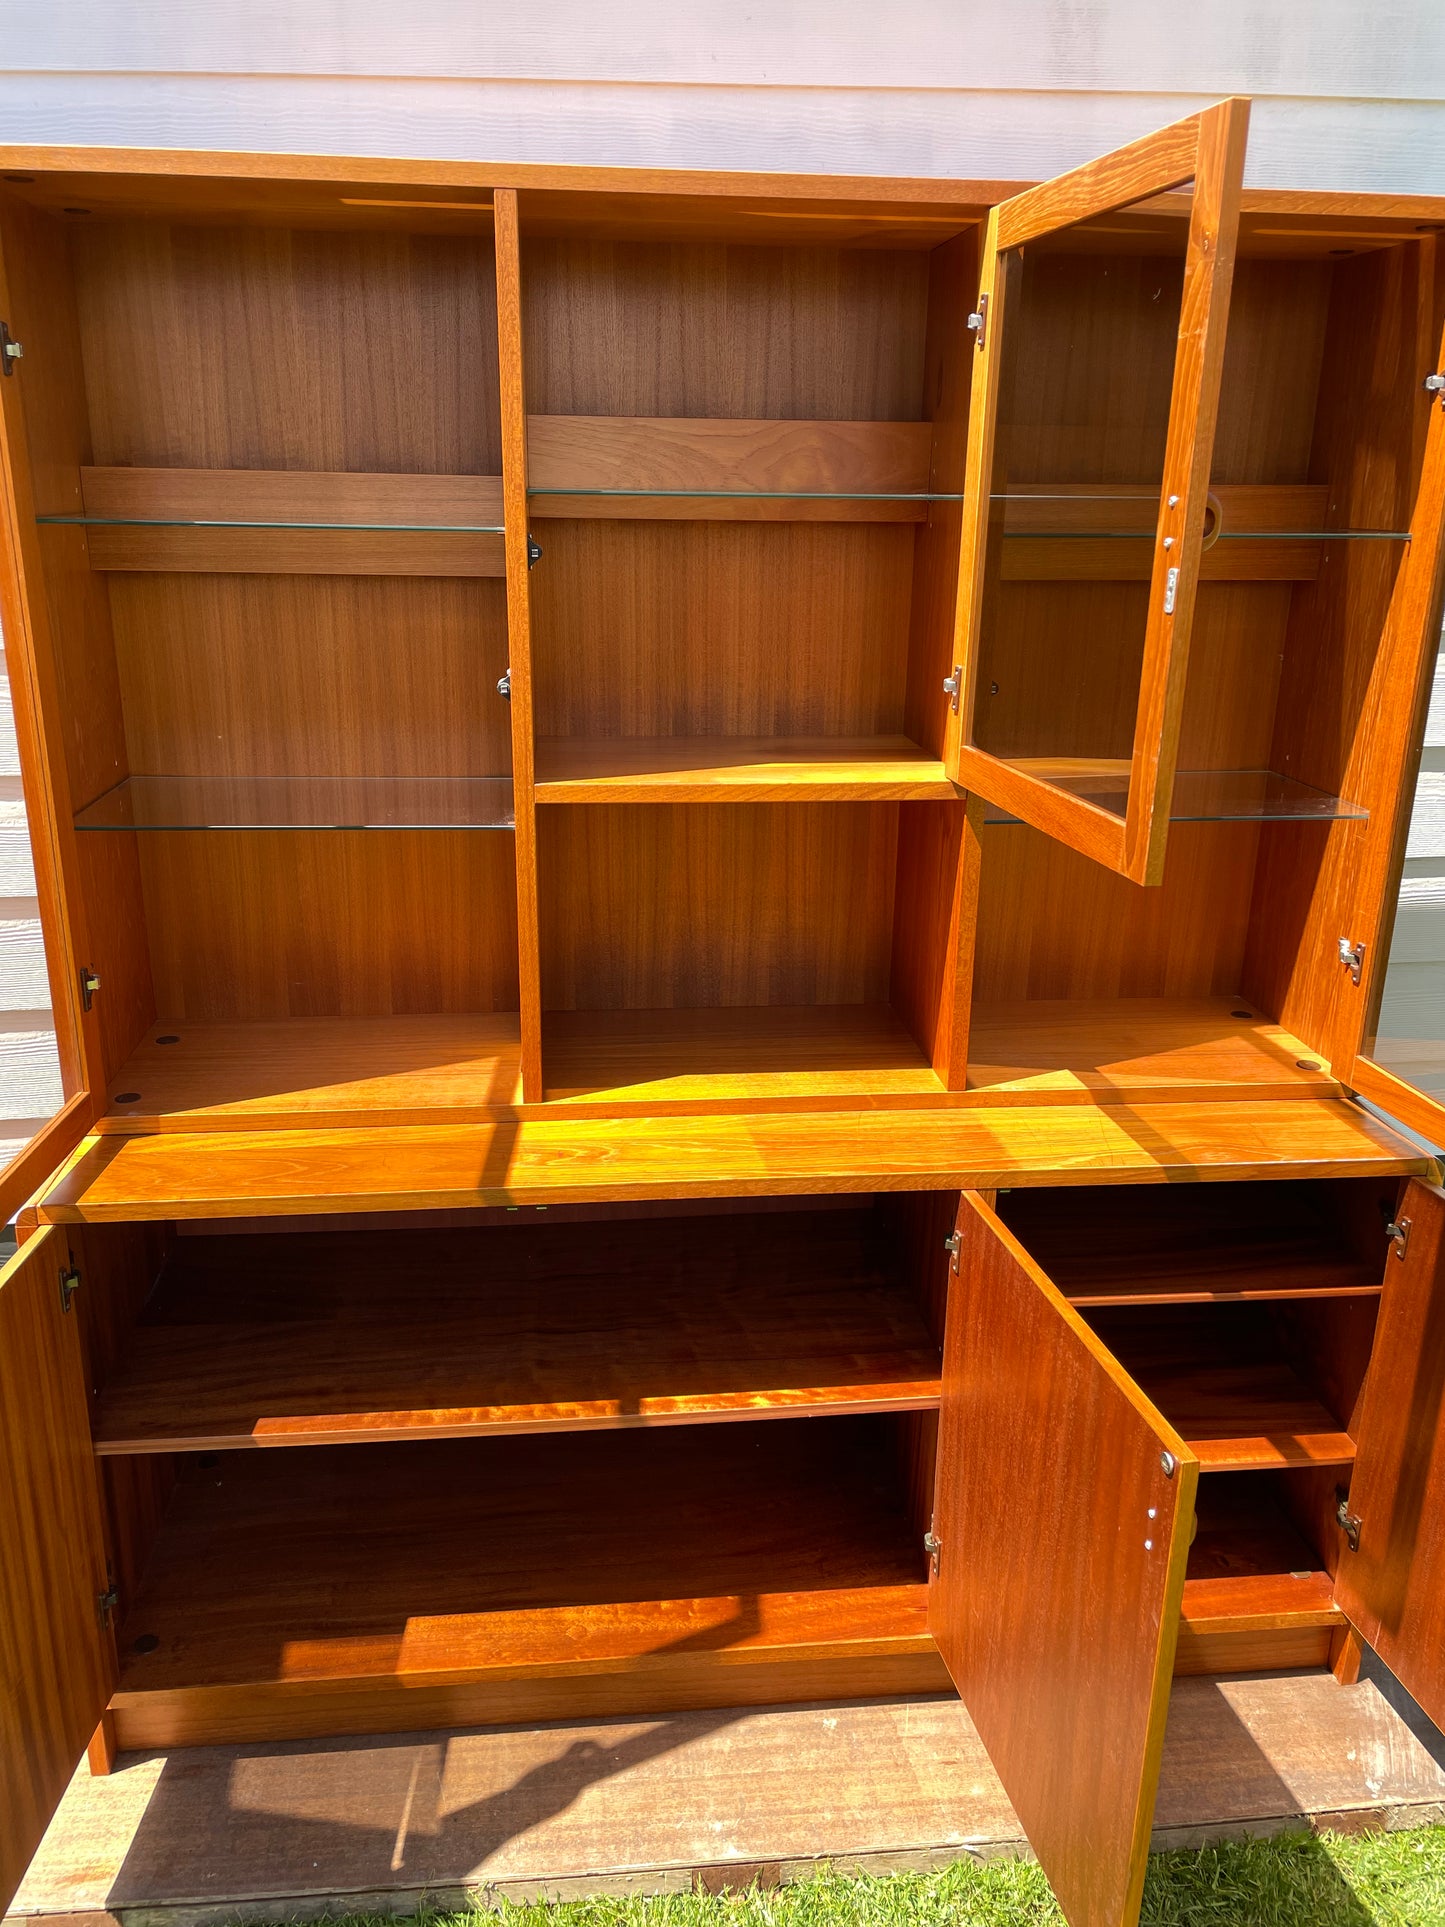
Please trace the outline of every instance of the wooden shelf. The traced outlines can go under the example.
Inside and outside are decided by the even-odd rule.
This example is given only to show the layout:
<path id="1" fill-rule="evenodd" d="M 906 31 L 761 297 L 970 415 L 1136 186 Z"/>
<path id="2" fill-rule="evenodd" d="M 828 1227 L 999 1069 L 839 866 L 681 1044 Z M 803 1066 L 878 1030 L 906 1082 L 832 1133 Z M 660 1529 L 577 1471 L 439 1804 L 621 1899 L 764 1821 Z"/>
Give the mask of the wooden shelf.
<path id="1" fill-rule="evenodd" d="M 1180 1189 L 1120 1196 L 1080 1190 L 1053 1193 L 1018 1191 L 999 1201 L 1003 1219 L 1062 1292 L 1080 1307 L 1380 1295 L 1384 1258 L 1371 1262 L 1357 1254 L 1331 1208 L 1336 1196 L 1317 1186 L 1265 1182 L 1231 1195 L 1226 1210 L 1210 1193 Z"/>
<path id="2" fill-rule="evenodd" d="M 591 1712 L 946 1689 L 946 1677 L 927 1630 L 923 1555 L 898 1499 L 886 1433 L 872 1420 L 681 1429 L 664 1440 L 633 1430 L 581 1440 L 557 1437 L 226 1454 L 215 1465 L 193 1463 L 175 1491 L 139 1592 L 120 1632 L 121 1676 L 113 1707 L 121 1747 L 425 1726 L 545 1718 L 560 1708 Z"/>
<path id="3" fill-rule="evenodd" d="M 1355 1444 L 1338 1420 L 1283 1355 L 1264 1306 L 1184 1307 L 1151 1313 L 1131 1307 L 1102 1309 L 1089 1314 L 1089 1320 L 1142 1390 L 1197 1454 L 1204 1472 L 1273 1470 L 1287 1467 L 1344 1466 L 1354 1462 Z"/>
<path id="4" fill-rule="evenodd" d="M 536 746 L 536 796 L 538 804 L 734 802 L 952 800 L 962 795 L 946 776 L 943 763 L 903 735 L 853 738 L 767 738 L 699 736 L 644 738 L 540 738 Z"/>
<path id="5" fill-rule="evenodd" d="M 940 1357 L 875 1211 L 859 1208 L 679 1219 L 671 1228 L 652 1220 L 573 1225 L 518 1224 L 485 1235 L 447 1230 L 179 1239 L 94 1413 L 93 1434 L 100 1454 L 572 1430 L 853 1412 L 931 1409 L 939 1403 Z"/>
<path id="6" fill-rule="evenodd" d="M 1270 1480 L 1224 1475 L 1201 1482 L 1196 1511 L 1198 1530 L 1189 1554 L 1183 1598 L 1177 1671 L 1193 1673 L 1242 1669 L 1252 1665 L 1320 1665 L 1327 1662 L 1331 1632 L 1345 1624 L 1345 1616 L 1333 1600 L 1333 1582 L 1319 1555 L 1292 1522 Z"/>
<path id="7" fill-rule="evenodd" d="M 706 1111 L 807 1108 L 852 1099 L 878 1103 L 938 1101 L 947 1094 L 910 1030 L 887 1005 L 860 1005 L 550 1012 L 544 1017 L 544 1071 L 547 1104 L 585 1115 L 637 1110 Z"/>

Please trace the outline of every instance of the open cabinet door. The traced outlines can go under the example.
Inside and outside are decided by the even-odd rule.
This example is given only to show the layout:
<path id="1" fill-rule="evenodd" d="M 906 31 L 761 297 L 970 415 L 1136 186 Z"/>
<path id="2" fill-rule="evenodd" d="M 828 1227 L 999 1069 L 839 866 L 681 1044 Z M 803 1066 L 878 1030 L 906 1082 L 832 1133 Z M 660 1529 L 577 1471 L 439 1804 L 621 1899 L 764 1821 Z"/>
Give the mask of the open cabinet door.
<path id="1" fill-rule="evenodd" d="M 1445 1192 L 1412 1179 L 1396 1218 L 1369 1370 L 1357 1427 L 1357 1454 L 1349 1489 L 1348 1514 L 1358 1525 L 1358 1547 L 1343 1539 L 1335 1585 L 1335 1601 L 1437 1724 L 1445 1723 Z"/>
<path id="2" fill-rule="evenodd" d="M 953 778 L 1004 811 L 1141 884 L 1162 877 L 1225 342 L 1249 104 L 1233 99 L 997 206 L 990 217 L 981 275 L 963 515 L 955 667 L 945 686 L 951 700 L 949 751 Z M 1192 183 L 1192 193 L 1122 216 L 1122 211 Z"/>
<path id="3" fill-rule="evenodd" d="M 966 1192 L 961 1201 L 946 1327 L 934 1531 L 939 1542 L 928 1610 L 934 1638 L 1071 1927 L 1133 1927 L 1140 1905 L 1197 1489 L 1198 1461 L 985 1203 Z"/>
<path id="4" fill-rule="evenodd" d="M 97 1485 L 75 1315 L 67 1306 L 60 1278 L 67 1267 L 67 1246 L 59 1231 L 49 1227 L 27 1244 L 0 1276 L 0 1913 L 8 1905 L 109 1699 L 115 1678 L 114 1638 L 108 1629 L 107 1582 Z"/>

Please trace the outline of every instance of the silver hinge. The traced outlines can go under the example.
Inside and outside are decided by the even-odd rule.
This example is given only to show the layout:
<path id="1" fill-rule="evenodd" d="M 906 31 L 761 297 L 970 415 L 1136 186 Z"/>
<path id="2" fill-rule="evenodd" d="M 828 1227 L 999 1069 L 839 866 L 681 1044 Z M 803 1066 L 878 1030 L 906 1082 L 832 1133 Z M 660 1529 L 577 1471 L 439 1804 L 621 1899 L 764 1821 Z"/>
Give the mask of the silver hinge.
<path id="1" fill-rule="evenodd" d="M 68 1268 L 62 1269 L 59 1275 L 59 1287 L 62 1312 L 70 1313 L 74 1296 L 82 1281 L 78 1268 L 72 1263 Z"/>
<path id="2" fill-rule="evenodd" d="M 951 673 L 943 681 L 943 690 L 950 698 L 951 710 L 956 713 L 959 708 L 962 672 L 961 665 L 955 665 Z"/>
<path id="3" fill-rule="evenodd" d="M 941 1551 L 941 1541 L 931 1527 L 923 1536 L 924 1550 L 928 1557 L 932 1576 L 938 1577 Z"/>
<path id="4" fill-rule="evenodd" d="M 1439 397 L 1441 404 L 1445 407 L 1445 372 L 1437 372 L 1429 375 L 1424 379 L 1423 388 L 1428 392 Z"/>
<path id="5" fill-rule="evenodd" d="M 511 685 L 510 668 L 508 668 L 499 679 L 496 686 L 498 694 L 504 699 L 510 701 L 511 693 Z"/>
<path id="6" fill-rule="evenodd" d="M 105 1591 L 97 1595 L 97 1611 L 102 1628 L 108 1628 L 111 1622 L 111 1618 L 119 1602 L 118 1589 L 114 1583 L 110 1583 Z"/>
<path id="7" fill-rule="evenodd" d="M 100 987 L 100 978 L 89 966 L 81 965 L 79 971 L 79 980 L 83 1010 L 88 1011 L 92 1008 L 94 998 Z"/>
<path id="8" fill-rule="evenodd" d="M 1172 614 L 1175 608 L 1178 582 L 1180 571 L 1179 566 L 1174 566 L 1167 569 L 1163 609 L 1165 614 Z"/>
<path id="9" fill-rule="evenodd" d="M 541 546 L 529 531 L 527 538 L 527 557 L 529 571 L 542 558 L 543 552 Z"/>
<path id="10" fill-rule="evenodd" d="M 985 345 L 987 322 L 988 296 L 985 294 L 980 296 L 978 309 L 968 315 L 966 324 L 969 331 L 973 333 L 976 348 L 981 348 Z"/>
<path id="11" fill-rule="evenodd" d="M 1363 942 L 1352 943 L 1349 937 L 1345 936 L 1338 939 L 1338 954 L 1340 963 L 1347 967 L 1350 973 L 1352 984 L 1360 985 L 1367 945 Z"/>
<path id="12" fill-rule="evenodd" d="M 11 336 L 8 323 L 0 320 L 0 374 L 7 376 L 12 375 L 16 362 L 23 357 L 23 345 Z"/>
<path id="13" fill-rule="evenodd" d="M 1395 1257 L 1403 1262 L 1408 1249 L 1412 1225 L 1412 1220 L 1406 1216 L 1399 1219 L 1388 1221 L 1385 1227 L 1386 1235 L 1391 1239 Z"/>
<path id="14" fill-rule="evenodd" d="M 956 1274 L 959 1268 L 959 1257 L 961 1246 L 961 1237 L 958 1231 L 954 1230 L 944 1239 L 944 1247 L 950 1258 L 950 1270 Z"/>
<path id="15" fill-rule="evenodd" d="M 1358 1552 L 1362 1522 L 1360 1518 L 1349 1511 L 1348 1494 L 1342 1489 L 1337 1489 L 1336 1520 L 1345 1535 L 1349 1548 L 1353 1552 Z"/>

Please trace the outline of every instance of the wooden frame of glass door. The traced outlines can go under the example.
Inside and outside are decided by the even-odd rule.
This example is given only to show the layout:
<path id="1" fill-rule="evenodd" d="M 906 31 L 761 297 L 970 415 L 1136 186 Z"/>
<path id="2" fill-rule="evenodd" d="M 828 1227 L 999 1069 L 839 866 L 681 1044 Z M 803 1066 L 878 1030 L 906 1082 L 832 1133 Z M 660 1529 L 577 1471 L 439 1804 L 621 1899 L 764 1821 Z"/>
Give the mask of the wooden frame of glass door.
<path id="1" fill-rule="evenodd" d="M 1224 350 L 1250 103 L 1234 98 L 998 205 L 990 216 L 982 266 L 962 529 L 954 677 L 947 754 L 953 778 L 1049 835 L 1141 884 L 1158 883 L 1162 875 Z M 1008 309 L 1010 251 L 1076 223 L 1120 209 L 1193 180 L 1194 185 L 1126 813 L 1121 817 L 976 747 L 972 741 L 985 576 L 990 554 L 990 486 Z"/>

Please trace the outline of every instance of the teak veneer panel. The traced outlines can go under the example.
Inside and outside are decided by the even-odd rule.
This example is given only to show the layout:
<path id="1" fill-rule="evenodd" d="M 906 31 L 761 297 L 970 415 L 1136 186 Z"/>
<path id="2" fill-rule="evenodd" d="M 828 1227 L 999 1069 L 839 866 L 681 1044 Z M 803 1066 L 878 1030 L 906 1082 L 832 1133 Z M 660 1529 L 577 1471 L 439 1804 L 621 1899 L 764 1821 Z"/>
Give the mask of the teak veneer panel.
<path id="1" fill-rule="evenodd" d="M 938 1403 L 939 1353 L 875 1212 L 819 1212 L 588 1225 L 515 1225 L 480 1235 L 456 1230 L 179 1240 L 116 1369 L 105 1381 L 92 1428 L 100 1454 L 609 1428 L 824 1413 L 929 1409 Z"/>
<path id="2" fill-rule="evenodd" d="M 111 1136 L 85 1139 L 37 1204 L 42 1222 L 271 1215 L 576 1201 L 779 1195 L 828 1192 L 1007 1187 L 1016 1183 L 1093 1184 L 1227 1180 L 1286 1175 L 1304 1178 L 1433 1173 L 1436 1167 L 1420 1146 L 1346 1100 L 1171 1105 L 1019 1107 L 993 1111 L 827 1112 L 592 1120 L 569 1117 L 467 1126 Z"/>
<path id="3" fill-rule="evenodd" d="M 613 1432 L 583 1441 L 560 1437 L 229 1454 L 180 1485 L 120 1641 L 125 1660 L 114 1707 L 121 1746 L 150 1745 L 163 1733 L 283 1735 L 335 1714 L 338 1731 L 413 1725 L 416 1692 L 446 1688 L 472 1721 L 515 1718 L 524 1682 L 556 1695 L 557 1683 L 609 1679 L 616 1708 L 692 1691 L 747 1695 L 751 1667 L 814 1666 L 844 1695 L 876 1692 L 879 1662 L 908 1661 L 922 1690 L 937 1690 L 943 1677 L 926 1630 L 922 1552 L 899 1506 L 875 1421 L 842 1419 L 826 1424 L 681 1428 L 663 1441 L 646 1432 Z M 134 1650 L 143 1633 L 159 1642 L 149 1653 Z"/>
<path id="4" fill-rule="evenodd" d="M 790 738 L 693 736 L 640 738 L 543 738 L 537 744 L 537 803 L 752 802 L 756 801 L 955 799 L 959 793 L 946 775 L 941 761 L 903 735 L 870 737 L 814 737 Z"/>

